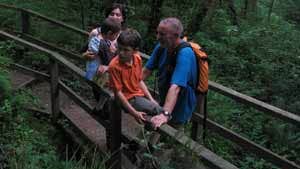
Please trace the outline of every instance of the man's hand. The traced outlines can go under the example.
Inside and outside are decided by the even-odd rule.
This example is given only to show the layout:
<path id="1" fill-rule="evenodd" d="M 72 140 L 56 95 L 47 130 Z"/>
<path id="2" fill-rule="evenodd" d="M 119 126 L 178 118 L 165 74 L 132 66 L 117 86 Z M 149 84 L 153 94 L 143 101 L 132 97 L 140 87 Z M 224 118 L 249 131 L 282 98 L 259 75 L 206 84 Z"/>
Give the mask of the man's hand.
<path id="1" fill-rule="evenodd" d="M 144 123 L 142 122 L 147 120 L 145 118 L 147 114 L 144 112 L 136 111 L 136 113 L 135 111 L 133 115 L 137 122 L 141 124 Z"/>
<path id="2" fill-rule="evenodd" d="M 151 119 L 152 124 L 155 130 L 158 126 L 159 127 L 163 124 L 168 122 L 168 117 L 163 114 L 158 114 L 160 115 L 153 116 Z"/>
<path id="3" fill-rule="evenodd" d="M 100 65 L 98 69 L 97 74 L 101 74 L 105 73 L 108 69 L 108 66 L 102 65 Z"/>

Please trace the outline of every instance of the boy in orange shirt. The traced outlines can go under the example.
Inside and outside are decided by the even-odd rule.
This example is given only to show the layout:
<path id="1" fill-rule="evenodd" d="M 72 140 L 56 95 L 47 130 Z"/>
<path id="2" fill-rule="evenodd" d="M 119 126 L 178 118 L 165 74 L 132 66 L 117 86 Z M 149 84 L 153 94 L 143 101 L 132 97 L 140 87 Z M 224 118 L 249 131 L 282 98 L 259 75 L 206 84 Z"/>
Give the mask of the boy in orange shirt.
<path id="1" fill-rule="evenodd" d="M 114 92 L 115 96 L 118 97 L 121 102 L 123 107 L 140 123 L 146 121 L 146 115 L 154 116 L 164 111 L 159 105 L 153 98 L 147 88 L 147 87 L 142 79 L 142 60 L 139 54 L 139 48 L 141 41 L 141 36 L 136 30 L 132 29 L 127 29 L 121 33 L 117 40 L 118 46 L 118 55 L 110 62 L 108 71 L 110 76 L 110 86 Z"/>

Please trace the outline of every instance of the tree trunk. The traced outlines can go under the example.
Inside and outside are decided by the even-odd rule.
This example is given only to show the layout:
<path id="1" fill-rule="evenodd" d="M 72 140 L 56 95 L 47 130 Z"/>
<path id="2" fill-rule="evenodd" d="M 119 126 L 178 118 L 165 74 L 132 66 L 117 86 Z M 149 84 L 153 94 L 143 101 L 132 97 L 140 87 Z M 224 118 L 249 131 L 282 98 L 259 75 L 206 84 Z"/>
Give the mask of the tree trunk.
<path id="1" fill-rule="evenodd" d="M 199 6 L 198 7 L 198 13 L 195 14 L 191 20 L 191 22 L 189 23 L 187 28 L 185 32 L 185 35 L 190 35 L 199 31 L 201 24 L 202 24 L 205 17 L 209 17 L 210 18 L 215 9 L 217 2 L 216 4 L 216 0 L 203 0 Z"/>
<path id="2" fill-rule="evenodd" d="M 256 12 L 257 8 L 257 0 L 250 0 L 249 3 L 249 11 L 252 12 Z"/>
<path id="3" fill-rule="evenodd" d="M 212 22 L 211 20 L 215 11 L 215 10 L 217 6 L 218 5 L 217 0 L 207 0 L 208 6 L 207 4 L 208 8 L 206 16 L 208 25 L 209 24 Z"/>
<path id="4" fill-rule="evenodd" d="M 244 18 L 248 18 L 246 17 L 250 14 L 248 13 L 252 13 L 252 14 L 256 12 L 257 8 L 257 0 L 245 0 L 244 3 L 244 9 L 242 11 L 242 15 Z"/>
<path id="5" fill-rule="evenodd" d="M 244 18 L 246 18 L 248 10 L 248 0 L 244 0 L 244 6 L 241 7 L 243 7 L 241 11 L 241 16 Z"/>
<path id="6" fill-rule="evenodd" d="M 155 35 L 156 29 L 160 21 L 161 15 L 161 9 L 163 2 L 163 0 L 152 0 L 151 4 L 151 8 L 150 17 L 148 21 L 149 26 L 148 27 L 147 35 L 145 36 L 152 38 L 152 37 L 155 38 Z"/>
<path id="7" fill-rule="evenodd" d="M 271 0 L 271 1 L 268 14 L 268 21 L 270 21 L 271 16 L 273 9 L 274 3 L 275 5 L 275 0 Z"/>
<path id="8" fill-rule="evenodd" d="M 84 6 L 82 2 L 82 0 L 78 0 L 79 4 L 80 4 L 80 8 L 81 22 L 81 26 L 84 31 L 85 29 L 85 19 L 84 10 Z"/>
<path id="9" fill-rule="evenodd" d="M 236 10 L 234 5 L 234 1 L 232 0 L 228 0 L 227 3 L 228 10 L 231 17 L 232 23 L 235 25 L 239 25 L 239 21 Z"/>

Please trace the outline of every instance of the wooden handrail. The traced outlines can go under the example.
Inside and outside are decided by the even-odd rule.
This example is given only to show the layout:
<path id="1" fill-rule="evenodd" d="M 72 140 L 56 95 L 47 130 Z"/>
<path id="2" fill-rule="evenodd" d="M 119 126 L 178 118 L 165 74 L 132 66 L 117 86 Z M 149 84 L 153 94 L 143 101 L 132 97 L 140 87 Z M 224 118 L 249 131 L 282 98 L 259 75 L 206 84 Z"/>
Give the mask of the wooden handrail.
<path id="1" fill-rule="evenodd" d="M 252 141 L 251 141 L 228 129 L 219 124 L 216 123 L 208 119 L 207 118 L 206 123 L 207 127 L 211 130 L 217 133 L 227 139 L 235 143 L 240 146 L 245 150 L 265 159 L 278 166 L 281 168 L 288 169 L 300 169 L 300 167 L 294 163 L 288 160 L 257 144 Z M 197 121 L 199 123 L 203 123 L 203 116 L 199 114 L 194 113 L 193 116 L 193 120 Z"/>
<path id="2" fill-rule="evenodd" d="M 190 149 L 192 152 L 199 156 L 206 161 L 210 167 L 218 169 L 237 169 L 237 167 L 230 163 L 226 161 L 222 158 L 216 155 L 208 149 L 198 143 L 194 141 L 190 138 L 186 136 L 183 132 L 176 130 L 168 125 L 162 125 L 159 129 L 160 132 L 162 132 L 167 135 L 172 137 L 174 140 Z"/>
<path id="3" fill-rule="evenodd" d="M 65 28 L 81 35 L 88 36 L 89 34 L 88 32 L 75 27 L 64 23 L 60 21 L 50 18 L 41 14 L 28 9 L 25 9 L 17 7 L 10 5 L 0 3 L 0 8 L 3 8 L 11 10 L 19 11 L 24 12 L 28 14 L 41 19 L 47 21 L 51 23 Z"/>
<path id="4" fill-rule="evenodd" d="M 0 8 L 3 8 L 11 10 L 20 11 L 21 9 L 21 8 L 10 5 L 5 4 L 1 3 L 0 4 Z"/>
<path id="5" fill-rule="evenodd" d="M 28 9 L 23 9 L 21 10 L 35 17 L 42 19 L 51 23 L 55 25 L 57 25 L 65 28 L 79 34 L 84 36 L 88 36 L 89 34 L 89 33 L 83 30 L 82 30 L 70 25 L 68 25 L 62 22 L 48 17 L 33 11 Z"/>
<path id="6" fill-rule="evenodd" d="M 269 115 L 282 119 L 293 124 L 297 126 L 300 126 L 300 116 L 298 116 L 294 114 L 284 110 L 278 108 L 269 104 L 263 102 L 251 97 L 238 92 L 231 89 L 223 86 L 217 83 L 210 81 L 209 82 L 209 89 L 228 97 L 229 97 L 239 102 L 252 107 L 258 110 L 260 110 L 264 112 L 269 113 Z"/>
<path id="7" fill-rule="evenodd" d="M 21 37 L 24 38 L 24 39 L 39 45 L 47 49 L 49 49 L 53 51 L 56 51 L 64 56 L 68 56 L 66 57 L 79 61 L 84 62 L 84 58 L 80 55 L 69 51 L 65 49 L 58 47 L 51 43 L 49 43 L 45 41 L 35 38 L 33 36 L 26 34 L 21 34 Z"/>

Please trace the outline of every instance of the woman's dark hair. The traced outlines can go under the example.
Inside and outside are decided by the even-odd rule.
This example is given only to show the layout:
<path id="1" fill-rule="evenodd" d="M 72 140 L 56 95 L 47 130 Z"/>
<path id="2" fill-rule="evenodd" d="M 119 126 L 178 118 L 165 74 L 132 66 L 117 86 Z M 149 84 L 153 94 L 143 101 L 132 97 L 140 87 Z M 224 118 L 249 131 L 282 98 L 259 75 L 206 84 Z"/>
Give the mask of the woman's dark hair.
<path id="1" fill-rule="evenodd" d="M 107 18 L 113 10 L 118 9 L 120 9 L 121 14 L 122 12 L 123 22 L 120 24 L 124 25 L 126 21 L 126 9 L 125 5 L 118 3 L 112 3 L 112 4 L 111 6 L 106 8 L 105 11 L 105 17 Z"/>

